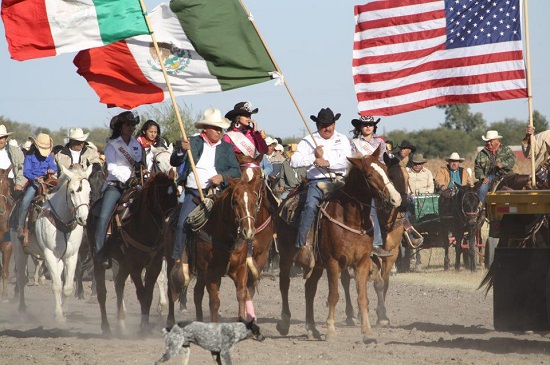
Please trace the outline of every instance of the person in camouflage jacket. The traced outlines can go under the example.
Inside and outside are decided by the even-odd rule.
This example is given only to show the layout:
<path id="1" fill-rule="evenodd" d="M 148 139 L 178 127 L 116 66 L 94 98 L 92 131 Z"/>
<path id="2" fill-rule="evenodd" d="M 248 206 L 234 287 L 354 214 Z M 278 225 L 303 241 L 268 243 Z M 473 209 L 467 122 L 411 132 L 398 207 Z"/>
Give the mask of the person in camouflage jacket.
<path id="1" fill-rule="evenodd" d="M 485 142 L 485 146 L 476 157 L 474 166 L 475 176 L 478 180 L 484 180 L 478 192 L 478 196 L 483 204 L 485 202 L 485 198 L 491 186 L 492 181 L 497 174 L 510 174 L 515 163 L 515 156 L 510 148 L 501 144 L 500 139 L 502 138 L 497 131 L 491 130 L 481 137 Z"/>

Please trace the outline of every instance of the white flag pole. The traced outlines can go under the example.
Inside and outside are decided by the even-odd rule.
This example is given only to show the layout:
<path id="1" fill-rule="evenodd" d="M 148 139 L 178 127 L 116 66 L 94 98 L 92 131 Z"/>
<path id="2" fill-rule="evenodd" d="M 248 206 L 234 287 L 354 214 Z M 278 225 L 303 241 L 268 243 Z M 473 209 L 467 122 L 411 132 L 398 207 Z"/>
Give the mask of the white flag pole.
<path id="1" fill-rule="evenodd" d="M 526 67 L 527 89 L 528 106 L 529 116 L 529 126 L 533 128 L 533 111 L 532 94 L 531 83 L 530 60 L 529 33 L 528 10 L 528 0 L 523 0 L 524 6 L 525 39 L 526 55 Z M 531 179 L 532 187 L 535 188 L 536 187 L 535 164 L 535 153 L 534 149 L 535 145 L 535 139 L 533 134 L 531 133 L 529 142 L 530 146 L 531 172 Z"/>
<path id="2" fill-rule="evenodd" d="M 184 141 L 188 141 L 188 140 L 177 103 L 174 95 L 172 87 L 170 83 L 169 78 L 164 65 L 164 60 L 161 55 L 155 35 L 149 20 L 148 14 L 143 0 L 139 0 L 145 20 L 151 36 L 154 45 L 155 51 L 159 61 L 161 68 L 169 93 L 173 106 L 174 110 L 182 135 Z M 204 201 L 204 195 L 201 187 L 199 183 L 200 181 L 192 154 L 191 149 L 187 150 L 190 165 L 194 175 L 197 182 L 199 195 L 201 201 Z"/>

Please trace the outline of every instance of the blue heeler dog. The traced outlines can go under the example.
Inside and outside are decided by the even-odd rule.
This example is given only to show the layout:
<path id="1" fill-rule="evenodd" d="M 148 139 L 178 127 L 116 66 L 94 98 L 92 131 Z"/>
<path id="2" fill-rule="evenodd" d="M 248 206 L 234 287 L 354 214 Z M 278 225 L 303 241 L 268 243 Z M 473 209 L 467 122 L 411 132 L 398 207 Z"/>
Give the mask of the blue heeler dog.
<path id="1" fill-rule="evenodd" d="M 246 339 L 252 338 L 259 341 L 263 341 L 264 339 L 260 332 L 260 328 L 256 325 L 255 321 L 245 322 L 241 320 L 240 322 L 228 323 L 207 323 L 191 321 L 180 322 L 171 328 L 167 327 L 162 330 L 165 337 L 166 350 L 164 354 L 155 364 L 166 361 L 179 354 L 184 354 L 183 363 L 185 365 L 189 364 L 190 350 L 190 344 L 193 343 L 211 352 L 213 359 L 218 365 L 222 365 L 222 358 L 226 365 L 232 365 L 230 352 L 235 345 L 239 342 Z"/>

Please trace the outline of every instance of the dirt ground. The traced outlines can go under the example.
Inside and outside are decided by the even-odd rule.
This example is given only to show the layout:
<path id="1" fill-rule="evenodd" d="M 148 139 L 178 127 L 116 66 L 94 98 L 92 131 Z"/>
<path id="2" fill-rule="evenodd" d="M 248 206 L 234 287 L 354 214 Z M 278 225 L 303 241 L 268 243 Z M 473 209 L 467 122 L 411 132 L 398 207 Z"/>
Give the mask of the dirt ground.
<path id="1" fill-rule="evenodd" d="M 429 253 L 423 256 L 424 271 L 416 273 L 399 274 L 392 276 L 387 301 L 388 314 L 391 320 L 391 328 L 376 328 L 376 322 L 374 290 L 370 284 L 369 295 L 371 302 L 369 317 L 378 343 L 367 345 L 363 344 L 359 326 L 346 326 L 342 294 L 337 310 L 337 337 L 331 342 L 309 340 L 305 337 L 303 281 L 300 276 L 291 280 L 291 308 L 293 316 L 289 336 L 280 336 L 275 327 L 280 315 L 280 299 L 277 277 L 272 273 L 263 276 L 255 302 L 259 325 L 266 338 L 265 342 L 247 341 L 239 343 L 232 352 L 234 364 L 476 364 L 546 364 L 550 362 L 550 336 L 546 333 L 527 333 L 495 332 L 492 321 L 492 293 L 486 297 L 482 291 L 476 290 L 484 275 L 484 269 L 474 274 L 467 272 L 444 272 L 435 252 L 428 267 Z M 49 281 L 46 285 L 26 287 L 28 312 L 19 314 L 16 302 L 0 303 L 0 364 L 152 364 L 164 352 L 164 341 L 160 332 L 165 322 L 165 315 L 158 315 L 155 305 L 151 312 L 152 334 L 146 338 L 138 337 L 140 314 L 133 284 L 128 281 L 126 298 L 127 318 L 125 335 L 118 329 L 115 317 L 115 295 L 111 281 L 108 287 L 108 313 L 114 337 L 107 339 L 101 336 L 99 309 L 96 301 L 90 301 L 90 282 L 85 283 L 87 301 L 70 298 L 66 301 L 66 324 L 56 324 L 53 319 L 53 298 Z M 222 302 L 221 309 L 222 321 L 233 321 L 237 315 L 234 285 L 224 277 L 221 292 Z M 328 311 L 325 305 L 328 287 L 324 277 L 320 283 L 315 305 L 318 328 L 322 333 L 326 333 L 325 319 Z M 191 353 L 191 364 L 211 364 L 210 353 L 193 345 Z M 177 312 L 176 320 L 194 320 L 192 292 L 189 296 L 189 312 Z M 179 357 L 166 364 L 180 364 Z M 207 299 L 202 303 L 207 313 Z M 13 292 L 13 284 L 10 284 L 10 297 Z"/>

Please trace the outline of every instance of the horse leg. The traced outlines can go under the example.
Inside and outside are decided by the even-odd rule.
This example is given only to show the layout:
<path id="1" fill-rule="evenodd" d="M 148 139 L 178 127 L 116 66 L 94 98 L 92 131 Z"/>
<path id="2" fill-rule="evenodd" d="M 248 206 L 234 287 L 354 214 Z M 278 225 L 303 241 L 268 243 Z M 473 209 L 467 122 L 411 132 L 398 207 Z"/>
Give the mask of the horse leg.
<path id="1" fill-rule="evenodd" d="M 187 312 L 187 300 L 188 286 L 182 288 L 179 296 L 180 305 L 180 309 L 179 309 L 181 313 Z"/>
<path id="2" fill-rule="evenodd" d="M 328 341 L 334 338 L 336 332 L 335 329 L 335 311 L 336 305 L 339 299 L 338 286 L 338 281 L 340 274 L 340 270 L 339 263 L 332 259 L 326 265 L 328 284 L 329 289 L 327 302 L 329 308 L 327 320 L 326 319 L 327 329 L 326 340 Z M 308 303 L 310 300 L 312 304 L 315 294 L 316 293 L 312 293 L 312 295 L 307 297 Z M 311 319 L 314 324 L 313 315 Z M 355 279 L 357 284 L 357 277 L 356 279 Z M 366 282 L 364 284 L 366 287 Z M 307 289 L 306 294 L 307 296 Z"/>
<path id="3" fill-rule="evenodd" d="M 286 246 L 280 245 L 279 266 L 279 288 L 281 296 L 281 319 L 277 321 L 276 328 L 281 335 L 285 336 L 289 333 L 291 314 L 288 297 L 290 284 L 290 274 L 293 264 L 292 259 L 295 251 Z M 279 242 L 283 242 L 281 239 Z"/>
<path id="4" fill-rule="evenodd" d="M 163 263 L 162 256 L 157 256 L 153 261 L 147 268 L 145 274 L 144 287 L 142 287 L 142 291 L 140 296 L 138 296 L 141 306 L 141 332 L 150 332 L 151 328 L 149 323 L 150 313 L 150 309 L 152 304 L 154 287 L 160 272 L 162 268 Z"/>
<path id="5" fill-rule="evenodd" d="M 168 327 L 172 327 L 175 323 L 175 315 L 174 306 L 175 298 L 173 298 L 173 294 L 171 289 L 172 287 L 172 281 L 170 277 L 171 276 L 167 276 L 167 288 L 168 310 L 167 321 L 166 323 Z M 174 260 L 168 257 L 165 262 L 166 262 L 166 272 L 171 272 L 172 268 L 174 264 Z"/>
<path id="6" fill-rule="evenodd" d="M 206 288 L 209 295 L 209 305 L 211 317 L 211 322 L 215 323 L 218 322 L 218 313 L 220 305 L 218 278 L 215 277 L 215 275 L 209 274 L 206 280 Z M 239 304 L 239 314 L 240 312 L 240 302 Z M 244 311 L 244 302 L 243 304 L 243 313 Z"/>
<path id="7" fill-rule="evenodd" d="M 168 303 L 167 295 L 168 289 L 167 280 L 167 265 L 165 260 L 163 258 L 162 262 L 162 266 L 156 282 L 158 286 L 159 290 L 159 301 L 157 307 L 157 311 L 160 316 L 163 313 L 167 307 Z"/>
<path id="8" fill-rule="evenodd" d="M 3 257 L 3 268 L 2 277 L 3 281 L 2 296 L 2 302 L 8 302 L 8 292 L 9 270 L 10 260 L 11 260 L 13 248 L 11 241 L 4 242 Z"/>
<path id="9" fill-rule="evenodd" d="M 125 282 L 129 275 L 129 272 L 125 262 L 122 259 L 119 263 L 118 272 L 114 276 L 114 283 L 116 295 L 117 309 L 117 315 L 118 325 L 122 333 L 124 333 L 126 329 L 125 322 L 124 292 L 125 288 Z M 140 273 L 138 273 L 137 276 L 138 281 L 134 279 L 134 284 L 139 286 L 141 282 Z M 98 295 L 99 299 L 99 286 L 100 284 L 98 279 L 97 285 Z"/>
<path id="10" fill-rule="evenodd" d="M 461 231 L 464 229 L 460 229 L 456 232 L 458 232 L 455 236 L 456 241 L 455 246 L 455 271 L 459 271 L 460 270 L 460 266 L 462 250 L 462 244 L 464 233 Z"/>
<path id="11" fill-rule="evenodd" d="M 385 305 L 385 295 L 387 288 L 386 283 L 384 279 L 382 269 L 378 271 L 375 267 L 374 280 L 373 284 L 377 297 L 377 306 L 376 310 L 377 316 L 377 324 L 383 327 L 389 327 L 389 320 L 387 317 Z M 389 274 L 388 276 L 388 285 L 389 283 Z"/>
<path id="12" fill-rule="evenodd" d="M 247 312 L 247 298 L 249 294 L 247 286 L 248 276 L 248 270 L 246 264 L 244 267 L 240 267 L 235 274 L 234 280 L 236 287 L 236 292 L 238 304 L 239 305 L 238 312 L 238 318 L 246 318 Z M 216 318 L 219 308 L 219 303 L 216 312 Z M 253 306 L 249 309 L 253 310 Z"/>
<path id="13" fill-rule="evenodd" d="M 416 258 L 415 265 L 415 272 L 419 272 L 422 271 L 421 253 L 420 250 L 418 250 L 415 255 L 415 260 Z"/>
<path id="14" fill-rule="evenodd" d="M 361 316 L 361 331 L 363 335 L 363 342 L 366 344 L 377 341 L 371 337 L 371 328 L 368 316 L 367 282 L 370 271 L 372 260 L 368 257 L 358 264 L 355 269 L 355 277 L 358 299 L 358 306 Z M 330 298 L 330 291 L 329 296 Z"/>
<path id="15" fill-rule="evenodd" d="M 321 277 L 323 272 L 323 268 L 314 268 L 310 277 L 306 280 L 305 285 L 306 314 L 306 327 L 308 338 L 321 339 L 321 334 L 316 328 L 314 316 L 314 301 L 317 289 L 318 282 Z M 335 279 L 338 281 L 338 278 Z"/>
<path id="16" fill-rule="evenodd" d="M 69 257 L 65 258 L 65 282 L 63 288 L 63 302 L 65 309 L 66 307 L 65 303 L 67 299 L 73 295 L 74 289 L 74 279 L 78 258 L 78 250 L 76 253 Z"/>
<path id="17" fill-rule="evenodd" d="M 195 285 L 194 290 L 194 303 L 196 311 L 196 320 L 202 322 L 204 318 L 202 307 L 202 302 L 204 297 L 204 293 L 206 285 L 206 283 L 203 272 L 199 272 Z"/>
<path id="18" fill-rule="evenodd" d="M 346 307 L 345 311 L 346 315 L 346 325 L 351 326 L 355 326 L 355 316 L 353 306 L 351 302 L 350 287 L 351 277 L 348 269 L 346 269 L 341 272 L 340 280 L 344 290 Z"/>
<path id="19" fill-rule="evenodd" d="M 476 272 L 476 251 L 477 237 L 477 233 L 475 228 L 471 229 L 468 236 L 468 247 L 469 265 L 470 263 L 469 268 L 471 272 Z"/>
<path id="20" fill-rule="evenodd" d="M 24 250 L 22 245 L 17 238 L 17 235 L 15 231 L 10 231 L 12 242 L 14 242 L 14 252 L 16 271 L 16 280 L 17 286 L 19 293 L 19 306 L 18 308 L 19 312 L 26 312 L 26 307 L 24 291 L 25 291 L 25 286 L 27 283 L 27 268 L 28 254 Z"/>
<path id="21" fill-rule="evenodd" d="M 63 287 L 62 278 L 61 278 L 64 266 L 63 260 L 59 260 L 51 250 L 46 248 L 44 251 L 44 262 L 50 273 L 52 282 L 52 291 L 54 295 L 55 303 L 55 319 L 58 323 L 62 323 L 65 321 L 62 306 L 63 299 L 62 298 L 62 291 Z M 41 247 L 45 247 L 42 243 Z"/>

